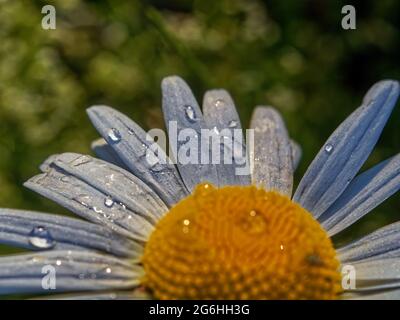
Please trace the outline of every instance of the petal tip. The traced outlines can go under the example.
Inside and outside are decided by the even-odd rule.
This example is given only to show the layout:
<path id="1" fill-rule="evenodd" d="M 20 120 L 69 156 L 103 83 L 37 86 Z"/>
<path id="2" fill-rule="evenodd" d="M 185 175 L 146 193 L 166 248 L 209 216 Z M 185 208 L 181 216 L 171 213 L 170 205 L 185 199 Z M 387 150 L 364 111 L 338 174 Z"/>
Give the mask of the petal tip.
<path id="1" fill-rule="evenodd" d="M 168 87 L 177 85 L 186 84 L 186 82 L 180 77 L 176 75 L 170 75 L 172 76 L 168 76 L 162 79 L 161 83 L 161 87 L 164 89 L 168 88 Z"/>
<path id="2" fill-rule="evenodd" d="M 382 80 L 374 84 L 368 91 L 364 97 L 363 102 L 363 104 L 367 104 L 376 99 L 377 99 L 382 96 L 388 97 L 391 96 L 398 96 L 400 91 L 400 87 L 399 82 L 395 80 L 388 79 L 386 80 Z"/>

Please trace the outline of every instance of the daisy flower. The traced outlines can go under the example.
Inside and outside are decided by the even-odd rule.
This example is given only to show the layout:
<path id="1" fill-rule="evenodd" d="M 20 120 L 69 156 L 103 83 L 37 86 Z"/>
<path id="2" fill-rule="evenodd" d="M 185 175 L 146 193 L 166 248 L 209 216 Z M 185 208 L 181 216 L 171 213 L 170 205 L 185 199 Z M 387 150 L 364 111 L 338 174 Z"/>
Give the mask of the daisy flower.
<path id="1" fill-rule="evenodd" d="M 93 148 L 100 159 L 73 153 L 53 155 L 40 167 L 42 173 L 25 182 L 26 187 L 52 200 L 88 221 L 55 215 L 4 209 L 0 209 L 0 243 L 35 251 L 33 253 L 4 256 L 0 258 L 0 294 L 74 293 L 63 297 L 77 299 L 269 299 L 400 298 L 400 223 L 394 223 L 339 248 L 334 246 L 331 237 L 350 226 L 396 192 L 400 186 L 400 155 L 396 155 L 363 172 L 358 173 L 374 147 L 399 95 L 399 83 L 389 80 L 377 83 L 368 91 L 360 106 L 336 129 L 316 156 L 293 194 L 293 173 L 300 158 L 300 148 L 289 136 L 279 112 L 270 107 L 256 107 L 250 124 L 255 142 L 246 153 L 252 161 L 251 175 L 236 175 L 237 163 L 217 164 L 171 163 L 148 158 L 146 150 L 150 147 L 146 132 L 126 116 L 109 107 L 95 106 L 88 109 L 89 117 L 104 140 L 95 141 Z M 175 121 L 178 130 L 191 129 L 200 137 L 203 129 L 228 130 L 242 129 L 232 98 L 223 90 L 213 90 L 206 93 L 201 111 L 189 87 L 180 77 L 168 77 L 162 81 L 163 108 L 166 124 Z M 169 131 L 169 146 L 176 151 L 183 144 Z M 239 144 L 243 152 L 245 145 L 243 139 Z M 197 150 L 199 156 L 210 150 Z"/>

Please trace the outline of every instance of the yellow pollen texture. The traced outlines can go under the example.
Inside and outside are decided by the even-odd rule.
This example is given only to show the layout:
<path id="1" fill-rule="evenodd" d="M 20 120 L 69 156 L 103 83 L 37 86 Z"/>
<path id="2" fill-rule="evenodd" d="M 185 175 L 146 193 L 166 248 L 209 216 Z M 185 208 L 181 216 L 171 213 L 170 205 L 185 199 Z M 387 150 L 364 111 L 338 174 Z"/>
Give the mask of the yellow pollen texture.
<path id="1" fill-rule="evenodd" d="M 142 260 L 145 271 L 143 284 L 157 299 L 334 299 L 340 292 L 340 275 L 338 271 L 339 264 L 336 258 L 336 253 L 328 236 L 321 226 L 307 211 L 284 195 L 250 186 L 243 187 L 231 186 L 217 189 L 210 184 L 202 184 L 197 187 L 194 193 L 181 201 L 168 212 L 158 223 L 145 248 Z"/>

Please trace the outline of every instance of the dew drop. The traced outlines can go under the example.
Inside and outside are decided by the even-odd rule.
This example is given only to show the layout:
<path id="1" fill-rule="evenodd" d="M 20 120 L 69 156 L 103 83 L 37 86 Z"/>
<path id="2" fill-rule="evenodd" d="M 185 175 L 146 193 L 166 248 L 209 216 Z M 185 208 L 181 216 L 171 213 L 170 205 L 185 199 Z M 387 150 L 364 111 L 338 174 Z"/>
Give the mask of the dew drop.
<path id="1" fill-rule="evenodd" d="M 238 122 L 236 120 L 232 120 L 228 123 L 228 127 L 230 128 L 234 128 L 237 127 Z"/>
<path id="2" fill-rule="evenodd" d="M 222 99 L 217 99 L 214 104 L 215 107 L 220 107 L 224 105 L 225 103 L 226 102 Z"/>
<path id="3" fill-rule="evenodd" d="M 92 209 L 94 212 L 99 213 L 103 213 L 103 211 L 97 207 L 95 206 L 93 206 Z"/>
<path id="4" fill-rule="evenodd" d="M 325 152 L 330 153 L 333 151 L 333 145 L 328 143 L 324 148 Z"/>
<path id="5" fill-rule="evenodd" d="M 106 271 L 107 274 L 110 274 L 112 272 L 111 268 L 107 267 L 105 271 Z"/>
<path id="6" fill-rule="evenodd" d="M 38 227 L 33 228 L 29 236 L 29 243 L 35 247 L 41 249 L 49 249 L 55 246 L 56 243 L 51 234 L 45 227 L 41 226 L 36 226 Z"/>
<path id="7" fill-rule="evenodd" d="M 115 202 L 114 202 L 112 198 L 108 197 L 107 197 L 104 202 L 104 205 L 108 208 L 112 208 Z"/>
<path id="8" fill-rule="evenodd" d="M 82 194 L 80 195 L 79 195 L 74 199 L 83 206 L 85 207 L 89 207 L 88 202 L 89 199 L 90 201 L 90 197 L 87 195 Z"/>
<path id="9" fill-rule="evenodd" d="M 185 114 L 187 118 L 190 122 L 195 122 L 196 120 L 196 116 L 195 111 L 192 106 L 188 105 L 186 105 L 185 108 Z"/>
<path id="10" fill-rule="evenodd" d="M 121 141 L 121 133 L 117 130 L 118 129 L 112 128 L 108 130 L 108 136 L 110 140 L 114 143 L 117 143 Z"/>
<path id="11" fill-rule="evenodd" d="M 62 262 L 61 260 L 57 260 L 56 263 L 57 266 L 59 266 L 63 263 Z"/>
<path id="12" fill-rule="evenodd" d="M 215 189 L 212 184 L 206 183 L 200 183 L 196 188 L 193 196 L 200 199 L 208 195 L 214 191 Z"/>
<path id="13" fill-rule="evenodd" d="M 244 231 L 249 234 L 253 235 L 257 235 L 265 231 L 266 227 L 266 219 L 255 210 L 251 210 L 245 218 L 241 220 L 241 226 Z"/>

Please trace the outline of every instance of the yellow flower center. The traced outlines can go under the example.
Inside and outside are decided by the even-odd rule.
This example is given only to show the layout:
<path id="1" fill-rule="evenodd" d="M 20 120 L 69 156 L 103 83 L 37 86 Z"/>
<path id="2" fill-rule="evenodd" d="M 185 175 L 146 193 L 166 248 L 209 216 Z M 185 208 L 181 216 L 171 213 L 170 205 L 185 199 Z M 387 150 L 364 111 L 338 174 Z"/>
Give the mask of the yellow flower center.
<path id="1" fill-rule="evenodd" d="M 276 192 L 270 192 L 251 186 L 244 187 L 232 186 L 217 189 L 209 184 L 202 184 L 197 187 L 194 193 L 181 201 L 175 206 L 160 220 L 146 245 L 142 261 L 145 271 L 143 285 L 151 291 L 156 298 L 163 299 L 331 299 L 336 297 L 340 291 L 340 275 L 338 271 L 339 264 L 336 258 L 336 253 L 328 236 L 321 226 L 307 211 L 287 197 Z"/>

